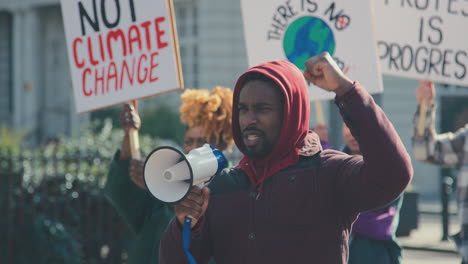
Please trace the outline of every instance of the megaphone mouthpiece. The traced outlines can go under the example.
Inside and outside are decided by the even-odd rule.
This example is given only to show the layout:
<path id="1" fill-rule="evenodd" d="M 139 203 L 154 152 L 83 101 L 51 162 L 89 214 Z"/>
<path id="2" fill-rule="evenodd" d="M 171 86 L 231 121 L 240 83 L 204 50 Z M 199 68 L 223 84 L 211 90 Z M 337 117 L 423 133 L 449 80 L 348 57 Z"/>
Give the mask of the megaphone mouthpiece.
<path id="1" fill-rule="evenodd" d="M 184 160 L 171 167 L 164 170 L 163 175 L 164 179 L 168 182 L 170 182 L 186 180 L 190 179 L 190 174 L 187 161 L 185 160 Z"/>

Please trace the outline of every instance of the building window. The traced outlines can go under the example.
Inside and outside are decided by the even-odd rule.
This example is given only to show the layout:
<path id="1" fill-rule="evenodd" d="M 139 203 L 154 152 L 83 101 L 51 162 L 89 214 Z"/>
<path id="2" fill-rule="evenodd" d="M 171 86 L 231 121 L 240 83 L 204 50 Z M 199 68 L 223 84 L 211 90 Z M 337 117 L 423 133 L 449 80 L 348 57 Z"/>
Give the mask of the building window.
<path id="1" fill-rule="evenodd" d="M 190 88 L 198 88 L 198 50 L 197 46 L 198 30 L 198 20 L 197 1 L 175 1 L 174 5 L 175 9 L 177 27 L 182 67 L 184 79 L 185 87 Z"/>
<path id="2" fill-rule="evenodd" d="M 198 10 L 196 6 L 194 6 L 192 10 L 193 23 L 192 24 L 192 35 L 196 37 L 198 34 Z"/>
<path id="3" fill-rule="evenodd" d="M 12 70 L 12 15 L 7 12 L 0 12 L 0 125 L 7 125 L 11 126 L 12 120 L 11 114 L 13 111 L 13 103 Z"/>
<path id="4" fill-rule="evenodd" d="M 178 34 L 181 35 L 185 36 L 187 31 L 186 28 L 186 23 L 187 25 L 186 19 L 187 21 L 186 8 L 184 7 L 179 7 L 181 8 L 176 8 L 176 21 L 178 30 Z"/>

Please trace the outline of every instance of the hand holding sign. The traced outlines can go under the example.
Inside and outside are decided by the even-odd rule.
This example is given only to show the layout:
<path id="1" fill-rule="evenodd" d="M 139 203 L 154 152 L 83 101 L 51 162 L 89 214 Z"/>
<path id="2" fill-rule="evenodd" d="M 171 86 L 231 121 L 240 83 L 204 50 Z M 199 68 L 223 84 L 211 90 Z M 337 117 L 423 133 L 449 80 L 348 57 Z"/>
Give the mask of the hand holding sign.
<path id="1" fill-rule="evenodd" d="M 325 90 L 334 92 L 338 95 L 342 95 L 348 91 L 352 87 L 353 83 L 340 69 L 328 52 L 325 52 L 317 56 L 312 57 L 305 63 L 306 69 L 304 72 L 304 77 L 315 85 Z"/>
<path id="2" fill-rule="evenodd" d="M 124 130 L 124 138 L 120 155 L 120 159 L 123 160 L 131 158 L 136 159 L 140 159 L 139 147 L 138 140 L 138 131 L 141 126 L 141 121 L 137 111 L 133 104 L 124 104 L 122 111 L 119 118 L 121 126 Z"/>
<path id="3" fill-rule="evenodd" d="M 124 105 L 122 111 L 119 117 L 120 123 L 126 134 L 128 134 L 131 129 L 134 129 L 139 130 L 141 126 L 141 121 L 137 111 L 134 105 L 129 103 L 125 104 Z"/>
<path id="4" fill-rule="evenodd" d="M 141 158 L 139 143 L 138 132 L 141 126 L 141 121 L 138 112 L 137 107 L 138 103 L 136 100 L 132 103 L 124 104 L 122 111 L 119 117 L 120 123 L 124 131 L 124 137 L 120 153 L 120 159 L 123 160 L 131 159 L 130 162 L 129 172 L 130 178 L 136 185 L 142 189 L 146 189 L 146 187 L 143 178 L 143 170 L 142 172 L 143 164 Z"/>
<path id="5" fill-rule="evenodd" d="M 432 81 L 419 81 L 419 84 L 416 90 L 416 97 L 418 104 L 422 104 L 422 102 L 424 99 L 427 103 L 432 104 L 434 100 L 435 95 L 435 91 L 434 84 Z"/>
<path id="6" fill-rule="evenodd" d="M 421 136 L 425 135 L 424 134 L 426 119 L 427 105 L 433 103 L 435 95 L 435 90 L 434 85 L 432 81 L 419 81 L 419 84 L 416 90 L 416 96 L 418 103 L 420 106 L 417 128 L 417 135 Z"/>

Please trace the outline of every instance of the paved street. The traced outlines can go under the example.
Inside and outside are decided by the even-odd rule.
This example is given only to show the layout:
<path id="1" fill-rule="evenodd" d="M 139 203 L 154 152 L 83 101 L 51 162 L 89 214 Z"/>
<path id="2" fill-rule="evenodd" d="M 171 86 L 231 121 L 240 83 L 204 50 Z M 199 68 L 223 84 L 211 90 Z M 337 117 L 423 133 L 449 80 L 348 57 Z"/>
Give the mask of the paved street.
<path id="1" fill-rule="evenodd" d="M 412 230 L 410 237 L 401 237 L 399 239 L 404 248 L 403 255 L 403 264 L 459 264 L 462 262 L 455 252 L 455 247 L 452 241 L 440 241 L 442 235 L 441 218 L 439 214 L 429 213 L 420 213 L 419 226 L 417 230 Z M 456 232 L 459 228 L 457 219 L 453 213 L 450 218 L 449 234 L 451 234 Z"/>
<path id="2" fill-rule="evenodd" d="M 459 258 L 456 254 L 448 253 L 443 253 L 439 252 L 429 251 L 409 250 L 405 249 L 403 253 L 403 264 L 460 264 L 461 262 Z"/>

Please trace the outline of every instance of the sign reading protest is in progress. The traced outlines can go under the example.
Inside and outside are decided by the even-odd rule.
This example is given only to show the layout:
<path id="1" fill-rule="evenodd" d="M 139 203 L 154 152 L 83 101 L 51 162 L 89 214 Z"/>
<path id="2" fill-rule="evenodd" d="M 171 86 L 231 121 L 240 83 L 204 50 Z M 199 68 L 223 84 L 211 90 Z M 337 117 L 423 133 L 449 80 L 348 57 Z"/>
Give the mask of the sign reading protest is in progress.
<path id="1" fill-rule="evenodd" d="M 183 84 L 173 11 L 172 0 L 62 0 L 61 5 L 68 47 L 67 46 L 71 70 L 76 107 L 78 112 L 84 112 L 117 104 L 122 102 L 154 95 L 182 88 Z"/>
<path id="2" fill-rule="evenodd" d="M 383 90 L 374 36 L 370 1 L 360 1 L 338 0 L 334 1 L 324 0 L 320 1 L 316 0 L 241 0 L 244 28 L 249 65 L 253 66 L 271 60 L 285 59 L 295 64 L 299 69 L 304 70 L 306 60 L 325 51 L 329 52 L 343 71 L 351 78 L 358 80 L 372 93 L 379 93 Z M 310 100 L 330 99 L 334 97 L 334 93 L 330 93 L 311 85 L 310 90 Z"/>
<path id="3" fill-rule="evenodd" d="M 449 84 L 464 86 L 468 86 L 468 36 L 467 32 L 468 20 L 468 1 L 444 0 L 375 0 L 376 16 L 376 35 L 378 42 L 378 53 L 380 57 L 383 73 L 404 77 L 419 79 L 426 79 Z"/>

